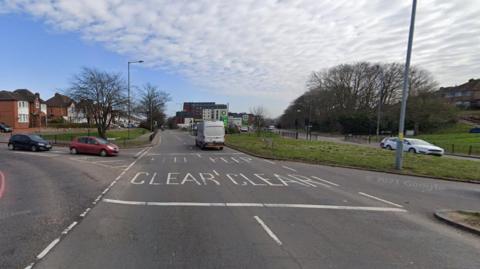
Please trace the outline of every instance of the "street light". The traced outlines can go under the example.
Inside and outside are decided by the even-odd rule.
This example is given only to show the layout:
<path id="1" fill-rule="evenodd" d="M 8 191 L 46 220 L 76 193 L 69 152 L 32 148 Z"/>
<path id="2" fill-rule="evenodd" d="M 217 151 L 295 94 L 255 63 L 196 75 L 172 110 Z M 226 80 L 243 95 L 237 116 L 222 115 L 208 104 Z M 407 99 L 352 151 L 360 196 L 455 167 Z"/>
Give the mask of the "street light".
<path id="1" fill-rule="evenodd" d="M 410 27 L 406 59 L 402 96 L 401 111 L 400 115 L 399 128 L 399 138 L 397 141 L 395 167 L 397 170 L 401 170 L 402 166 L 404 133 L 405 120 L 406 108 L 406 104 L 408 96 L 408 91 L 409 73 L 412 47 L 414 31 L 415 20 L 417 0 L 413 0 L 412 7 Z"/>
<path id="2" fill-rule="evenodd" d="M 130 64 L 137 63 L 142 63 L 145 61 L 141 60 L 137 60 L 139 61 L 128 61 L 128 99 L 128 115 L 127 134 L 127 139 L 130 139 L 130 133 L 131 115 L 131 110 L 130 85 Z"/>

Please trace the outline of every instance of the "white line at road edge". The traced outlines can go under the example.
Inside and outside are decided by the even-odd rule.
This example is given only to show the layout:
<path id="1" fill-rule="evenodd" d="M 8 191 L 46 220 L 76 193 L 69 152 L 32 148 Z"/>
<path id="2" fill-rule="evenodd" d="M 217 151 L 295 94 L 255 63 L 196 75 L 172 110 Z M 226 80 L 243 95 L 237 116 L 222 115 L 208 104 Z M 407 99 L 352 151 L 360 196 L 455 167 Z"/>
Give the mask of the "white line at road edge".
<path id="1" fill-rule="evenodd" d="M 127 205 L 153 206 L 174 207 L 250 207 L 273 208 L 292 208 L 315 209 L 345 210 L 363 211 L 386 212 L 407 212 L 407 210 L 398 208 L 384 207 L 376 207 L 354 206 L 343 206 L 329 205 L 307 204 L 284 204 L 262 203 L 211 203 L 189 202 L 159 202 L 137 201 L 131 201 L 111 199 L 104 198 L 102 201 L 107 203 Z"/>
<path id="2" fill-rule="evenodd" d="M 376 197 L 372 195 L 367 194 L 362 192 L 358 192 L 360 195 L 371 198 L 372 199 L 380 201 L 397 207 L 402 208 L 403 208 L 403 206 L 386 200 Z"/>
<path id="3" fill-rule="evenodd" d="M 281 166 L 284 168 L 290 170 L 294 172 L 296 172 L 298 171 L 294 169 L 284 165 Z"/>
<path id="4" fill-rule="evenodd" d="M 47 255 L 50 250 L 60 241 L 60 238 L 57 238 L 53 240 L 41 253 L 37 255 L 37 259 L 41 259 L 46 255 Z"/>
<path id="5" fill-rule="evenodd" d="M 103 198 L 103 197 L 127 171 L 148 153 L 152 147 L 148 147 L 140 151 L 141 152 L 140 156 L 137 158 L 121 172 L 121 174 L 116 177 L 110 184 L 92 203 L 95 204 Z M 79 222 L 75 221 L 67 227 L 61 234 L 60 236 L 55 239 L 41 252 L 36 257 L 38 262 L 40 260 L 48 254 L 50 250 L 54 248 L 56 244 L 58 244 L 62 238 L 68 234 Z M 88 207 L 79 215 L 82 219 L 86 216 L 91 209 L 92 208 Z M 27 266 L 26 265 L 25 269 L 30 269 L 35 265 L 35 261 Z"/>
<path id="6" fill-rule="evenodd" d="M 282 243 L 279 239 L 273 232 L 258 216 L 254 216 L 254 218 L 262 227 L 267 233 L 277 244 L 281 246 L 282 244 Z"/>

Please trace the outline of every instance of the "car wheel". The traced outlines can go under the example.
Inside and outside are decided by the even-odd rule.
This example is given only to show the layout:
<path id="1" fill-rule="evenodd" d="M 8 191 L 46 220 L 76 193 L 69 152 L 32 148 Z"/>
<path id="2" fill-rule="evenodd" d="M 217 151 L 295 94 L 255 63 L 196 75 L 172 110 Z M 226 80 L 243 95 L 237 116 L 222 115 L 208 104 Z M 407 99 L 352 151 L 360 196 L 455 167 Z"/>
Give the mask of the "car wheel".
<path id="1" fill-rule="evenodd" d="M 31 148 L 31 151 L 34 152 L 38 151 L 38 150 L 37 146 L 33 145 Z"/>
<path id="2" fill-rule="evenodd" d="M 14 144 L 8 144 L 8 149 L 11 150 L 15 150 L 15 148 Z"/>
<path id="3" fill-rule="evenodd" d="M 218 148 L 221 150 L 223 150 L 223 147 Z"/>
<path id="4" fill-rule="evenodd" d="M 392 150 L 392 147 L 389 145 L 388 144 L 385 148 L 388 150 Z"/>
<path id="5" fill-rule="evenodd" d="M 408 151 L 408 152 L 413 153 L 417 153 L 415 149 L 414 148 L 410 148 Z"/>
<path id="6" fill-rule="evenodd" d="M 70 151 L 70 153 L 76 155 L 74 154 L 78 154 L 78 152 L 76 148 L 71 148 Z"/>
<path id="7" fill-rule="evenodd" d="M 106 150 L 102 149 L 100 152 L 100 156 L 104 157 L 108 155 L 107 154 Z"/>

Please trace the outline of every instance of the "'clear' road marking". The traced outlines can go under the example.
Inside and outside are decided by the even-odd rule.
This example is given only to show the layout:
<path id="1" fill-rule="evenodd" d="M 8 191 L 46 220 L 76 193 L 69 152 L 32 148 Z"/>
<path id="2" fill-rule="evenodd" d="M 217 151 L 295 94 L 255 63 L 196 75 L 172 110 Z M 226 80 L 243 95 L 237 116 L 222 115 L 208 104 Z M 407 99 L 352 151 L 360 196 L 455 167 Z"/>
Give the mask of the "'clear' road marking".
<path id="1" fill-rule="evenodd" d="M 60 241 L 60 238 L 57 238 L 53 240 L 41 253 L 37 255 L 37 259 L 41 259 L 46 255 L 47 255 L 50 250 Z"/>
<path id="2" fill-rule="evenodd" d="M 403 206 L 386 200 L 376 197 L 372 195 L 367 194 L 362 192 L 358 192 L 360 195 L 383 202 L 400 208 L 403 208 Z"/>
<path id="3" fill-rule="evenodd" d="M 282 165 L 283 168 L 296 172 L 298 171 L 294 169 L 287 166 Z"/>
<path id="4" fill-rule="evenodd" d="M 261 226 L 266 232 L 277 244 L 281 246 L 282 244 L 282 243 L 279 239 L 268 226 L 264 223 L 262 219 L 261 220 L 258 216 L 254 216 L 254 218 Z"/>
<path id="5" fill-rule="evenodd" d="M 313 178 L 322 182 L 338 187 L 340 185 L 335 183 L 334 183 L 327 180 L 323 179 L 320 178 L 315 176 L 310 176 Z"/>
<path id="6" fill-rule="evenodd" d="M 282 204 L 260 203 L 211 203 L 189 202 L 158 202 L 136 201 L 131 201 L 111 199 L 105 198 L 101 201 L 109 203 L 128 205 L 156 206 L 173 206 L 196 207 L 250 207 L 273 208 L 292 208 L 315 209 L 347 210 L 365 211 L 384 212 L 407 212 L 407 210 L 399 208 L 385 207 L 376 207 L 354 206 L 343 206 L 329 205 L 307 204 Z"/>

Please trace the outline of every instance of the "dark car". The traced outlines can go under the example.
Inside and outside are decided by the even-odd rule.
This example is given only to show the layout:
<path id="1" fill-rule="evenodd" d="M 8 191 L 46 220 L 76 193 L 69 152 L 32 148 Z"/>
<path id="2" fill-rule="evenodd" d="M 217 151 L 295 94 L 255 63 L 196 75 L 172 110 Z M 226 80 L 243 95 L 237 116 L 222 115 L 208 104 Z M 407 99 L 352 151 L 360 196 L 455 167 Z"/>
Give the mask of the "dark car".
<path id="1" fill-rule="evenodd" d="M 477 128 L 473 128 L 468 132 L 473 133 L 480 133 L 480 127 L 475 127 Z"/>
<path id="2" fill-rule="evenodd" d="M 8 143 L 8 148 L 11 150 L 21 149 L 35 151 L 44 150 L 49 151 L 52 147 L 50 143 L 39 136 L 34 134 L 14 134 L 10 139 Z"/>
<path id="3" fill-rule="evenodd" d="M 12 132 L 12 128 L 4 123 L 0 123 L 0 132 L 8 133 Z"/>
<path id="4" fill-rule="evenodd" d="M 85 136 L 87 137 L 78 137 L 73 140 L 70 144 L 70 152 L 73 154 L 81 153 L 94 154 L 98 154 L 101 156 L 111 156 L 119 154 L 119 147 L 102 138 L 95 137 L 91 137 Z"/>

